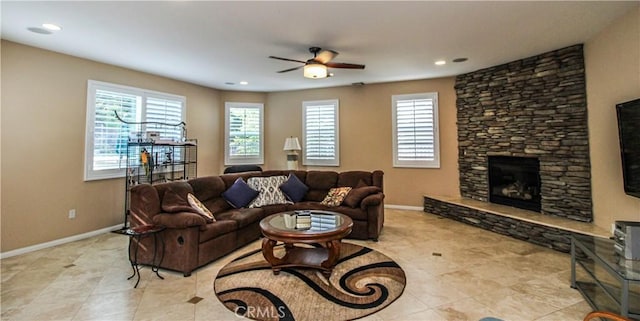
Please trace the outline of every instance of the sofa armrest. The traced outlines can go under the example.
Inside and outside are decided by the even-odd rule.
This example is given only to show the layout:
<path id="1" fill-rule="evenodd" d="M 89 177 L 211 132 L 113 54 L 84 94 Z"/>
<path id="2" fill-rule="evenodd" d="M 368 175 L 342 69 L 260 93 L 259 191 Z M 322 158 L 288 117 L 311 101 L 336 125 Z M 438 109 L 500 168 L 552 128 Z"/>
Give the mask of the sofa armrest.
<path id="1" fill-rule="evenodd" d="M 162 225 L 168 228 L 177 228 L 175 229 L 197 226 L 203 226 L 207 224 L 206 220 L 201 216 L 199 214 L 187 212 L 179 212 L 175 213 L 160 213 L 154 216 L 153 219 L 154 224 Z"/>
<path id="2" fill-rule="evenodd" d="M 152 224 L 153 220 L 153 216 L 161 212 L 161 208 L 159 195 L 156 189 L 149 184 L 140 184 L 132 187 L 130 197 L 130 213 L 129 220 L 132 226 L 136 226 L 148 224 Z"/>
<path id="3" fill-rule="evenodd" d="M 366 210 L 367 207 L 381 205 L 384 198 L 384 193 L 380 192 L 375 194 L 371 194 L 364 198 L 361 202 L 361 209 Z"/>

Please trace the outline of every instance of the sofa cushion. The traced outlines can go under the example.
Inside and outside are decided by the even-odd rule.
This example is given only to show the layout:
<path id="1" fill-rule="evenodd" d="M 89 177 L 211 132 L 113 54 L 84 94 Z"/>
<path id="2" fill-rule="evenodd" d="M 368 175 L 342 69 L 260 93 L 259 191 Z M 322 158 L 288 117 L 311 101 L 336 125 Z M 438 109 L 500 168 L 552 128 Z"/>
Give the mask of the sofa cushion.
<path id="1" fill-rule="evenodd" d="M 354 187 L 356 188 L 365 187 L 370 185 L 366 183 L 362 180 L 359 180 L 358 184 Z"/>
<path id="2" fill-rule="evenodd" d="M 266 217 L 273 214 L 278 213 L 284 212 L 289 210 L 289 207 L 291 203 L 289 204 L 281 204 L 267 205 L 259 208 L 263 210 L 263 216 Z"/>
<path id="3" fill-rule="evenodd" d="M 352 188 L 350 187 L 337 187 L 339 188 L 334 188 L 330 189 L 327 195 L 321 203 L 322 204 L 326 206 L 333 207 L 339 206 L 343 201 Z"/>
<path id="4" fill-rule="evenodd" d="M 220 175 L 220 177 L 223 181 L 226 187 L 226 189 L 230 188 L 237 180 L 239 178 L 241 178 L 246 182 L 248 178 L 256 176 L 260 176 L 261 172 L 244 172 L 242 173 L 238 173 L 226 174 Z"/>
<path id="5" fill-rule="evenodd" d="M 297 176 L 290 172 L 288 179 L 282 184 L 279 187 L 287 198 L 289 200 L 293 202 L 298 202 L 302 200 L 309 189 Z"/>
<path id="6" fill-rule="evenodd" d="M 222 197 L 217 197 L 219 198 L 210 199 L 202 202 L 210 211 L 214 216 L 218 213 L 225 211 L 233 207 Z"/>
<path id="7" fill-rule="evenodd" d="M 210 223 L 201 227 L 200 237 L 199 242 L 203 243 L 214 238 L 228 233 L 235 232 L 237 229 L 237 222 L 232 220 L 218 220 L 215 222 Z"/>
<path id="8" fill-rule="evenodd" d="M 360 208 L 353 208 L 346 206 L 342 205 L 337 207 L 329 207 L 321 204 L 320 202 L 303 201 L 290 205 L 288 205 L 287 210 L 321 210 L 337 212 L 348 215 L 352 220 L 367 221 L 368 219 L 368 215 L 367 211 Z"/>
<path id="9" fill-rule="evenodd" d="M 189 203 L 187 199 L 187 194 L 191 194 L 188 192 L 179 190 L 178 186 L 174 186 L 165 190 L 162 200 L 161 207 L 164 212 L 172 213 L 183 212 L 191 212 L 198 213 Z"/>
<path id="10" fill-rule="evenodd" d="M 193 187 L 193 195 L 205 205 L 211 213 L 215 216 L 215 214 L 231 208 L 231 205 L 220 195 L 227 189 L 225 183 L 220 176 L 210 176 L 206 177 L 200 177 L 188 180 L 188 183 Z"/>
<path id="11" fill-rule="evenodd" d="M 309 171 L 307 174 L 305 184 L 312 190 L 328 190 L 332 188 L 338 186 L 336 185 L 338 178 L 338 173 L 331 171 Z"/>
<path id="12" fill-rule="evenodd" d="M 259 192 L 253 189 L 240 177 L 239 177 L 229 189 L 222 193 L 223 198 L 232 206 L 235 208 L 241 208 L 246 206 L 253 200 L 258 196 Z"/>
<path id="13" fill-rule="evenodd" d="M 299 179 L 303 182 L 307 181 L 306 180 L 307 171 L 305 170 L 296 170 L 292 171 L 289 171 L 289 173 L 293 174 Z"/>
<path id="14" fill-rule="evenodd" d="M 305 195 L 303 201 L 309 201 L 320 202 L 325 198 L 329 191 L 328 189 L 326 190 L 315 190 L 310 189 Z"/>
<path id="15" fill-rule="evenodd" d="M 259 195 L 249 204 L 248 208 L 253 208 L 276 204 L 285 204 L 289 203 L 282 191 L 278 187 L 287 180 L 286 176 L 271 176 L 269 177 L 252 177 L 248 179 L 247 184 L 252 188 L 259 191 Z"/>
<path id="16" fill-rule="evenodd" d="M 188 194 L 187 195 L 187 200 L 191 207 L 196 210 L 196 212 L 202 216 L 209 222 L 213 222 L 216 220 L 212 213 L 192 194 L 190 193 Z"/>
<path id="17" fill-rule="evenodd" d="M 358 207 L 363 199 L 369 195 L 381 192 L 380 188 L 376 186 L 365 186 L 361 187 L 354 188 L 348 193 L 343 202 L 344 205 L 354 208 Z"/>
<path id="18" fill-rule="evenodd" d="M 288 176 L 288 171 L 284 170 L 264 170 L 259 176 L 263 177 L 276 176 Z"/>
<path id="19" fill-rule="evenodd" d="M 206 177 L 200 177 L 191 179 L 187 182 L 192 186 L 193 191 L 193 195 L 199 199 L 202 203 L 206 204 L 208 200 L 220 198 L 222 193 L 227 189 L 225 183 L 220 176 L 208 176 Z"/>
<path id="20" fill-rule="evenodd" d="M 255 222 L 260 221 L 264 217 L 263 210 L 259 208 L 241 208 L 239 209 L 231 209 L 222 213 L 218 214 L 216 217 L 218 221 L 227 220 L 234 220 L 237 224 L 237 228 L 239 229 L 248 225 Z"/>
<path id="21" fill-rule="evenodd" d="M 366 186 L 372 185 L 372 177 L 371 172 L 361 171 L 347 171 L 339 173 L 337 182 L 337 186 L 342 186 L 357 187 L 362 181 Z"/>

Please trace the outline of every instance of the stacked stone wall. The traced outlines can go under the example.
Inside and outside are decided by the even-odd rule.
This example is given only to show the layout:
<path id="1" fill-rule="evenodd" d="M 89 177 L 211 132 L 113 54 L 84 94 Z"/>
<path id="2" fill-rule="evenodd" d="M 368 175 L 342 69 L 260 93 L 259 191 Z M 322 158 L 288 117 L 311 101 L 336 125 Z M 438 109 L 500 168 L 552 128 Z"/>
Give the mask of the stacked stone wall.
<path id="1" fill-rule="evenodd" d="M 506 156 L 535 157 L 540 159 L 541 199 L 541 213 L 583 221 L 592 221 L 591 184 L 583 45 L 580 44 L 505 64 L 457 76 L 455 87 L 457 95 L 457 119 L 459 146 L 460 191 L 462 196 L 482 201 L 488 201 L 488 155 Z"/>
<path id="2" fill-rule="evenodd" d="M 424 211 L 433 214 L 445 217 L 490 231 L 515 238 L 563 252 L 569 252 L 571 247 L 571 232 L 551 227 L 497 215 L 483 211 L 463 206 L 445 202 L 424 196 Z"/>

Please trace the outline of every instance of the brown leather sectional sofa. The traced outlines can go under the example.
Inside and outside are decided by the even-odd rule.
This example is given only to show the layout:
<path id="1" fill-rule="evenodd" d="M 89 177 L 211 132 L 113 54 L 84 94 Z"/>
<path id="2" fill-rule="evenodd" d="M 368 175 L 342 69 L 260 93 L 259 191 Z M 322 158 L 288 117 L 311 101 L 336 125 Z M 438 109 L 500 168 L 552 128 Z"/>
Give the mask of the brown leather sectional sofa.
<path id="1" fill-rule="evenodd" d="M 332 210 L 350 216 L 354 223 L 352 232 L 348 238 L 377 240 L 383 227 L 384 213 L 383 171 L 350 171 L 339 173 L 331 171 L 276 171 L 250 172 L 197 178 L 186 181 L 164 183 L 155 185 L 142 184 L 132 187 L 129 220 L 131 227 L 149 224 L 163 225 L 167 228 L 158 235 L 164 243 L 164 253 L 159 267 L 182 272 L 187 277 L 192 271 L 217 259 L 259 238 L 261 234 L 259 221 L 268 215 L 289 210 L 312 209 Z M 252 177 L 287 176 L 292 173 L 309 188 L 301 201 L 295 203 L 266 205 L 258 208 L 233 208 L 222 195 L 240 177 L 246 181 Z M 360 191 L 359 197 L 334 208 L 320 204 L 332 187 L 353 187 L 352 193 Z M 216 222 L 209 222 L 201 215 L 188 211 L 183 211 L 177 199 L 185 199 L 188 193 L 192 194 L 213 213 Z M 152 236 L 141 239 L 138 255 L 138 263 L 152 265 L 154 246 Z M 133 256 L 133 245 L 130 249 Z"/>

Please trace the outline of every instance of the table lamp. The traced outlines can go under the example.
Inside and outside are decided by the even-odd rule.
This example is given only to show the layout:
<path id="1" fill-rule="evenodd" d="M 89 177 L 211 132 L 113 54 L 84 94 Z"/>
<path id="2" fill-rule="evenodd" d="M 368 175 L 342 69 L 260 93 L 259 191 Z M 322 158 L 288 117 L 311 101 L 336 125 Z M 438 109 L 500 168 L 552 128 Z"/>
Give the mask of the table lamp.
<path id="1" fill-rule="evenodd" d="M 301 145 L 300 147 L 299 141 L 297 137 L 290 137 L 285 139 L 285 141 L 283 150 L 288 151 L 287 156 L 287 168 L 290 170 L 298 170 L 298 155 L 297 151 L 301 150 Z"/>

